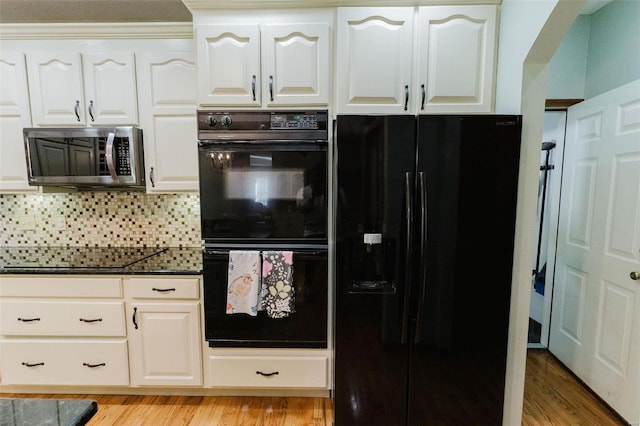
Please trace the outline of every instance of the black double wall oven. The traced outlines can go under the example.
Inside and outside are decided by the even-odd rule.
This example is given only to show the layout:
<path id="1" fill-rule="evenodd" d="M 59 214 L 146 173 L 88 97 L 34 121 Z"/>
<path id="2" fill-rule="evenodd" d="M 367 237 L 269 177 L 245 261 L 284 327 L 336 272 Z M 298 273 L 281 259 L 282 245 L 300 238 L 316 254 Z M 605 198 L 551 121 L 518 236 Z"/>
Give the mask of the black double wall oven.
<path id="1" fill-rule="evenodd" d="M 205 336 L 210 347 L 234 347 L 327 348 L 328 259 L 327 225 L 328 209 L 327 175 L 328 117 L 326 111 L 198 111 L 200 197 L 204 279 Z M 273 252 L 292 252 L 293 313 L 283 318 L 275 318 L 261 310 L 254 316 L 243 313 L 228 313 L 227 300 L 231 286 L 229 278 L 230 252 L 264 253 Z"/>

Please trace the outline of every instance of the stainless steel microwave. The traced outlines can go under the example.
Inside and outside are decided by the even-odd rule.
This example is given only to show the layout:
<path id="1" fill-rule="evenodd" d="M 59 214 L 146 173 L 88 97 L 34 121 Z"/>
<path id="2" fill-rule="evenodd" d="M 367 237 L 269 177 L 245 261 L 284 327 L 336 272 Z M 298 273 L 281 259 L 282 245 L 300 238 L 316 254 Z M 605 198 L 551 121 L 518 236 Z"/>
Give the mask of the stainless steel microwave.
<path id="1" fill-rule="evenodd" d="M 25 128 L 23 132 L 25 144 L 29 184 L 35 186 L 55 186 L 94 189 L 145 189 L 145 177 L 142 130 L 135 127 L 120 127 L 52 128 Z"/>

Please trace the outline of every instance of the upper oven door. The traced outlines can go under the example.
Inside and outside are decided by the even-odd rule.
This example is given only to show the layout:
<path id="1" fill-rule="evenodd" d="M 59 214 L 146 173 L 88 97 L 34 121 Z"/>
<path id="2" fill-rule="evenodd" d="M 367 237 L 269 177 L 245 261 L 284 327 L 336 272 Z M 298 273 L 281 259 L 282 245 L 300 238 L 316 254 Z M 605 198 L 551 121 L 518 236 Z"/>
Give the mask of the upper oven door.
<path id="1" fill-rule="evenodd" d="M 202 239 L 208 242 L 223 242 L 238 243 L 248 241 L 252 243 L 301 242 L 308 244 L 327 244 L 327 144 L 289 141 L 285 144 L 274 142 L 261 141 L 261 143 L 206 144 L 199 147 L 200 198 Z"/>

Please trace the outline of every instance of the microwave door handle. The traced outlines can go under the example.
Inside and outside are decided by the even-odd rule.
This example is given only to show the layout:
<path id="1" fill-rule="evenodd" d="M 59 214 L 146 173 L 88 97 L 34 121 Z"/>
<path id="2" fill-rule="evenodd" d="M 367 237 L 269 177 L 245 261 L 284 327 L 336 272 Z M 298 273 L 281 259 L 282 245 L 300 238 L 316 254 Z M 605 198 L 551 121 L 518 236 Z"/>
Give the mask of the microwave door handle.
<path id="1" fill-rule="evenodd" d="M 113 155 L 113 151 L 115 136 L 115 130 L 114 132 L 110 132 L 108 136 L 106 145 L 105 152 L 106 163 L 110 174 L 114 182 L 118 182 L 118 176 L 116 172 Z"/>

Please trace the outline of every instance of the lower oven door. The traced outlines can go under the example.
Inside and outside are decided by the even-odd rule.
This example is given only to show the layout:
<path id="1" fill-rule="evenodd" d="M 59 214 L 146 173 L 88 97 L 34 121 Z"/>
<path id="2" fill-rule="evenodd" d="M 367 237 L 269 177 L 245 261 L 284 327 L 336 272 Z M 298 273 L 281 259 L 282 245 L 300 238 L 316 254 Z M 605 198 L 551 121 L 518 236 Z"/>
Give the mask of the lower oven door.
<path id="1" fill-rule="evenodd" d="M 241 313 L 226 314 L 228 284 L 229 250 L 212 249 L 203 250 L 205 330 L 205 336 L 210 347 L 260 347 L 283 348 L 327 348 L 327 317 L 328 295 L 327 249 L 293 251 L 293 280 L 295 311 L 285 318 L 270 318 L 265 311 L 259 311 L 256 317 Z"/>

